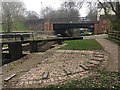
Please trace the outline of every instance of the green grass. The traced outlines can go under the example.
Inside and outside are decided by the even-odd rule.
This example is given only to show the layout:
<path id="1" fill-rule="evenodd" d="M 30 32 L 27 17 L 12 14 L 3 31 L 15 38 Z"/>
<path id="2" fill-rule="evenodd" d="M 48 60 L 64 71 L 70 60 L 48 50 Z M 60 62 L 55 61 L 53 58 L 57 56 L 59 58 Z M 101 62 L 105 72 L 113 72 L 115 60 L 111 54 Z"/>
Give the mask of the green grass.
<path id="1" fill-rule="evenodd" d="M 98 50 L 102 49 L 102 46 L 94 39 L 87 39 L 85 40 L 73 40 L 65 41 L 64 43 L 68 44 L 67 45 L 59 49 L 72 50 Z"/>
<path id="2" fill-rule="evenodd" d="M 81 79 L 82 80 L 76 80 L 70 81 L 66 83 L 63 83 L 55 85 L 50 85 L 45 88 L 51 88 L 53 90 L 56 88 L 64 88 L 64 90 L 66 90 L 68 88 L 71 90 L 75 90 L 75 88 L 107 88 L 109 90 L 112 88 L 113 88 L 117 90 L 120 88 L 120 83 L 119 79 L 120 77 L 120 73 L 116 72 L 111 72 L 101 71 L 103 72 L 99 72 L 99 74 L 96 74 L 96 75 Z"/>
<path id="3" fill-rule="evenodd" d="M 11 31 L 19 31 L 23 32 L 28 31 L 28 29 L 25 25 L 24 23 L 18 23 L 20 22 L 16 23 L 13 23 L 13 30 Z"/>
<path id="4" fill-rule="evenodd" d="M 16 22 L 14 23 L 13 23 L 11 32 L 28 32 L 33 30 L 29 30 L 25 25 L 23 22 Z M 2 25 L 0 25 L 0 32 L 4 32 L 4 30 L 2 30 Z"/>
<path id="5" fill-rule="evenodd" d="M 4 31 L 2 29 L 2 25 L 0 25 L 0 32 Z"/>

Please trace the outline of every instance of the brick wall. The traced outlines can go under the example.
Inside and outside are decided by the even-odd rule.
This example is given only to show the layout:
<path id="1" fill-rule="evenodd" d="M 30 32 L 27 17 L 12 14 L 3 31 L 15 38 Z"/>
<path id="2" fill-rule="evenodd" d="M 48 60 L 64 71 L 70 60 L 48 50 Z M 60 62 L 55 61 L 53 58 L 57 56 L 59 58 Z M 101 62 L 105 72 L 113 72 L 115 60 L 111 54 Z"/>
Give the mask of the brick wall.
<path id="1" fill-rule="evenodd" d="M 49 22 L 45 22 L 44 25 L 44 30 L 47 31 L 53 31 L 53 24 Z"/>
<path id="2" fill-rule="evenodd" d="M 107 19 L 103 19 L 99 20 L 99 21 L 95 23 L 94 30 L 94 34 L 96 34 L 107 33 L 109 29 L 110 24 L 109 26 L 109 20 Z"/>
<path id="3" fill-rule="evenodd" d="M 98 34 L 99 30 L 99 22 L 98 22 L 94 24 L 94 34 Z"/>

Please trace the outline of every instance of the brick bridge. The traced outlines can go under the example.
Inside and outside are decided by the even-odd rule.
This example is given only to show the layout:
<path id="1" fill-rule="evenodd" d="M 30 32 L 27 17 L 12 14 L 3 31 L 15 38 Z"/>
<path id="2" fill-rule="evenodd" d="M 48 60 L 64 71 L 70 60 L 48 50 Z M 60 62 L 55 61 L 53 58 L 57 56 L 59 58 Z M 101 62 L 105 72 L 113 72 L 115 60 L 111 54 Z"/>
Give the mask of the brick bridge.
<path id="1" fill-rule="evenodd" d="M 62 23 L 57 23 L 45 22 L 44 25 L 44 30 L 49 31 L 55 31 L 58 35 L 58 33 L 61 34 L 65 34 L 65 31 L 72 29 L 79 28 L 85 28 L 92 29 L 94 34 L 96 34 L 100 32 L 98 26 L 99 28 L 99 23 L 97 22 L 92 22 L 89 21 L 85 22 L 78 22 L 66 23 L 60 22 Z"/>
<path id="2" fill-rule="evenodd" d="M 60 33 L 64 34 L 66 30 L 78 28 L 85 28 L 92 29 L 94 34 L 102 33 L 104 29 L 100 27 L 104 26 L 102 24 L 102 22 L 97 22 L 87 21 L 83 20 L 79 22 L 60 22 L 56 21 L 58 22 L 53 22 L 49 20 L 44 20 L 38 19 L 40 20 L 31 20 L 27 22 L 28 26 L 35 28 L 37 29 L 35 30 L 40 30 L 51 31 L 55 31 L 57 34 Z"/>

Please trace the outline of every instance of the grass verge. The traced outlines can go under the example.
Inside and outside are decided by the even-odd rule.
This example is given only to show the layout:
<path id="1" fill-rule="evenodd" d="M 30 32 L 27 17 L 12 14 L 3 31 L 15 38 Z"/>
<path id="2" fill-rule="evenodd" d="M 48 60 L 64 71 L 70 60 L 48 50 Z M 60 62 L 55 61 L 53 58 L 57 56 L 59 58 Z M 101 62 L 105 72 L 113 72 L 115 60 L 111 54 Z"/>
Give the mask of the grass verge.
<path id="1" fill-rule="evenodd" d="M 67 44 L 67 45 L 59 49 L 72 50 L 99 50 L 103 49 L 101 45 L 94 39 L 87 39 L 85 40 L 73 40 L 65 41 L 63 42 Z"/>
<path id="2" fill-rule="evenodd" d="M 119 45 L 120 47 L 120 43 L 118 42 L 116 42 L 118 41 L 112 38 L 109 37 L 105 39 L 112 41 L 114 43 Z"/>
<path id="3" fill-rule="evenodd" d="M 86 89 L 91 88 L 91 89 L 96 88 L 105 88 L 109 90 L 113 88 L 114 89 L 119 89 L 120 87 L 120 83 L 119 79 L 120 77 L 120 73 L 116 72 L 111 72 L 101 71 L 103 72 L 98 72 L 100 73 L 94 76 L 90 76 L 90 77 L 79 80 L 76 80 L 70 81 L 64 84 L 62 83 L 63 84 L 54 85 L 50 85 L 45 88 L 51 88 L 53 90 L 56 88 L 64 88 L 64 90 L 67 90 L 65 89 L 69 88 L 69 90 L 75 90 L 75 88 L 86 88 L 84 89 L 88 88 Z"/>

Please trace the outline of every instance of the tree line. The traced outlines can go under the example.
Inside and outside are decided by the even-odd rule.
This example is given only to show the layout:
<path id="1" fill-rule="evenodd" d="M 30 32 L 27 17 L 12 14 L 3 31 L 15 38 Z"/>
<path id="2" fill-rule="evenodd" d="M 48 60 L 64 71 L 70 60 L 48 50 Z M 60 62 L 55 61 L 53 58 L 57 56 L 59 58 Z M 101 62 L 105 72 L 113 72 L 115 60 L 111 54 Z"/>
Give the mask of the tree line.
<path id="1" fill-rule="evenodd" d="M 78 1 L 68 0 L 62 3 L 60 8 L 57 10 L 52 9 L 51 7 L 47 7 L 41 10 L 41 15 L 42 13 L 43 18 L 49 19 L 53 21 L 60 22 L 58 21 L 62 22 L 60 21 L 65 22 L 74 22 L 79 21 L 79 17 L 80 17 L 79 11 L 83 5 L 84 4 L 84 0 L 82 1 Z"/>
<path id="2" fill-rule="evenodd" d="M 27 20 L 32 19 L 30 18 L 35 19 L 39 19 L 38 15 L 39 16 L 35 11 L 27 11 L 26 7 L 24 3 L 20 1 L 18 2 L 19 1 L 15 2 L 2 2 L 1 6 L 2 8 L 1 7 L 2 15 L 2 28 L 4 32 L 11 32 L 13 28 L 16 29 L 16 25 L 20 23 L 21 24 L 22 22 L 22 24 Z"/>
<path id="3" fill-rule="evenodd" d="M 52 22 L 76 22 L 80 21 L 79 16 L 80 18 L 80 14 L 79 12 L 80 10 L 83 6 L 86 3 L 88 4 L 89 11 L 87 16 L 90 20 L 95 21 L 97 20 L 97 5 L 98 3 L 101 4 L 102 8 L 104 9 L 105 15 L 106 17 L 110 19 L 113 28 L 118 30 L 120 19 L 119 20 L 120 14 L 120 3 L 118 2 L 115 3 L 116 7 L 114 7 L 114 5 L 111 0 L 103 0 L 103 2 L 102 2 L 99 0 L 97 0 L 97 2 L 85 2 L 87 1 L 85 0 L 67 0 L 63 2 L 62 1 L 61 7 L 59 9 L 55 10 L 51 7 L 50 6 L 48 7 L 43 8 L 40 13 L 41 15 L 38 14 L 34 11 L 27 11 L 27 10 L 23 2 L 19 1 L 20 2 L 2 2 L 2 4 L 0 4 L 2 7 L 1 12 L 2 10 L 2 29 L 6 32 L 11 32 L 13 27 L 14 29 L 17 22 L 18 23 L 25 22 L 23 21 L 34 19 L 32 20 L 43 18 L 41 19 L 50 20 Z M 115 13 L 114 17 L 111 18 L 109 14 L 108 9 L 105 9 L 107 8 L 111 9 Z M 102 5 L 105 3 L 106 3 L 106 6 Z M 40 17 L 41 16 L 43 17 Z"/>
<path id="4" fill-rule="evenodd" d="M 46 20 L 50 20 L 55 22 L 56 20 L 56 22 L 60 21 L 67 22 L 74 22 L 79 21 L 79 15 L 80 17 L 79 11 L 83 5 L 85 0 L 80 1 L 78 0 L 79 1 L 70 0 L 66 0 L 66 1 L 62 3 L 60 8 L 58 10 L 54 10 L 54 9 L 50 7 L 46 7 L 41 10 L 41 13 L 42 17 L 34 11 L 27 11 L 25 6 L 23 2 L 19 1 L 20 2 L 2 2 L 2 29 L 6 32 L 11 32 L 13 27 L 14 29 L 16 24 L 16 23 L 25 22 L 23 21 L 29 20 L 33 20 L 42 18 Z"/>

